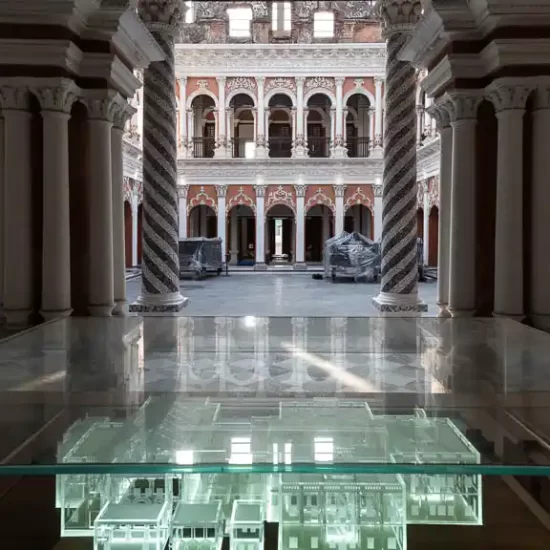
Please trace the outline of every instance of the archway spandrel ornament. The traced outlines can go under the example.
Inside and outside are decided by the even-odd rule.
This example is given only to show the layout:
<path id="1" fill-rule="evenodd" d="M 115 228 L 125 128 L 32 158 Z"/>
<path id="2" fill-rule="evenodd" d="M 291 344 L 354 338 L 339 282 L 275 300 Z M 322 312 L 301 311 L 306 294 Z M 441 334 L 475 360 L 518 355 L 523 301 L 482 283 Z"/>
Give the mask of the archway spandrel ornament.
<path id="1" fill-rule="evenodd" d="M 226 208 L 226 212 L 229 213 L 234 207 L 239 206 L 246 206 L 252 209 L 255 215 L 256 213 L 256 208 L 255 201 L 251 197 L 247 195 L 243 188 L 244 187 L 239 187 L 237 193 L 229 199 Z"/>
<path id="2" fill-rule="evenodd" d="M 274 189 L 268 187 L 267 198 L 265 205 L 265 210 L 266 212 L 272 207 L 278 204 L 288 206 L 295 214 L 295 203 L 294 194 L 290 191 L 286 190 L 281 184 Z"/>
<path id="3" fill-rule="evenodd" d="M 334 214 L 335 210 L 335 205 L 333 201 L 325 192 L 322 188 L 319 188 L 307 201 L 305 205 L 305 211 L 306 213 L 313 207 L 317 205 L 322 205 L 327 206 Z"/>
<path id="4" fill-rule="evenodd" d="M 354 191 L 346 200 L 344 206 L 344 210 L 346 211 L 350 208 L 355 205 L 362 205 L 366 207 L 372 211 L 373 207 L 371 199 L 366 195 L 361 187 L 356 187 Z"/>
<path id="5" fill-rule="evenodd" d="M 210 196 L 206 190 L 204 186 L 201 186 L 196 194 L 188 201 L 188 205 L 187 209 L 189 213 L 194 207 L 202 205 L 208 206 L 214 210 L 217 214 L 217 200 Z"/>

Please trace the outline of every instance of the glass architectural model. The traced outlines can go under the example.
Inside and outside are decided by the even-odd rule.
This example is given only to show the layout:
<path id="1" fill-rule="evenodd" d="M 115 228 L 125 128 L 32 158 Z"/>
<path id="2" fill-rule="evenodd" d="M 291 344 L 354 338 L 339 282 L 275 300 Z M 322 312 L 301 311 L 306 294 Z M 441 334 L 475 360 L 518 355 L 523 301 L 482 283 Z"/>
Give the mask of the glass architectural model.
<path id="1" fill-rule="evenodd" d="M 377 473 L 357 473 L 364 464 L 479 464 L 480 455 L 449 418 L 429 417 L 420 409 L 409 415 L 377 414 L 365 401 L 312 399 L 302 401 L 272 400 L 245 401 L 227 400 L 168 399 L 164 396 L 150 398 L 130 420 L 114 422 L 104 418 L 86 418 L 71 426 L 58 450 L 59 463 L 114 463 L 113 474 L 62 475 L 57 478 L 57 505 L 61 510 L 61 535 L 94 537 L 94 550 L 163 550 L 169 544 L 173 550 L 218 550 L 227 537 L 230 550 L 263 550 L 267 522 L 277 524 L 280 550 L 406 550 L 406 524 L 480 525 L 482 520 L 481 475 L 452 475 Z M 159 464 L 180 464 L 187 473 L 124 476 L 124 464 Z M 212 464 L 211 473 L 193 473 L 193 466 Z"/>

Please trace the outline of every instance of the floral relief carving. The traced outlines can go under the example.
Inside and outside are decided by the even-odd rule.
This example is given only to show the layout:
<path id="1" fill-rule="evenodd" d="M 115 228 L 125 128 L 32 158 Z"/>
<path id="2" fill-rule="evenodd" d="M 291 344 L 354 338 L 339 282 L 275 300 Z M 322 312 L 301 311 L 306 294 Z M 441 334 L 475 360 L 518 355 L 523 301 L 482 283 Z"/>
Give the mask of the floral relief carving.
<path id="1" fill-rule="evenodd" d="M 228 203 L 226 207 L 226 212 L 229 213 L 234 207 L 239 206 L 246 206 L 252 209 L 253 212 L 256 213 L 256 207 L 253 199 L 247 195 L 244 191 L 242 185 L 238 190 L 237 194 L 229 199 Z"/>
<path id="2" fill-rule="evenodd" d="M 48 87 L 42 87 L 30 90 L 37 96 L 43 111 L 57 111 L 69 113 L 74 103 L 77 99 L 78 90 L 72 81 L 67 81 L 58 86 Z"/>
<path id="3" fill-rule="evenodd" d="M 199 190 L 194 197 L 189 200 L 188 209 L 187 207 L 189 213 L 195 206 L 203 205 L 211 207 L 217 214 L 217 201 L 210 197 L 202 185 Z"/>
<path id="4" fill-rule="evenodd" d="M 287 89 L 293 91 L 296 89 L 295 82 L 290 78 L 285 78 L 277 77 L 279 78 L 274 78 L 270 80 L 267 84 L 266 88 L 266 92 L 267 92 L 273 89 Z"/>
<path id="5" fill-rule="evenodd" d="M 131 198 L 133 193 L 133 186 L 131 178 L 125 176 L 123 179 L 123 185 L 124 201 L 126 201 L 131 202 Z"/>
<path id="6" fill-rule="evenodd" d="M 368 207 L 372 212 L 372 202 L 370 198 L 365 195 L 361 187 L 357 187 L 352 195 L 351 194 L 345 202 L 345 209 L 346 211 L 351 207 L 355 205 L 362 205 Z"/>
<path id="7" fill-rule="evenodd" d="M 282 204 L 288 206 L 295 214 L 295 201 L 292 192 L 286 191 L 281 184 L 275 190 L 269 190 L 266 203 L 266 212 L 273 206 L 277 204 Z"/>
<path id="8" fill-rule="evenodd" d="M 255 82 L 252 78 L 244 77 L 233 77 L 227 79 L 226 90 L 230 91 L 238 89 L 244 89 L 252 91 L 255 91 L 256 87 Z"/>
<path id="9" fill-rule="evenodd" d="M 322 77 L 313 77 L 306 80 L 305 86 L 306 90 L 321 89 L 327 89 L 332 90 L 335 88 L 335 84 L 334 79 L 330 78 Z"/>
<path id="10" fill-rule="evenodd" d="M 316 205 L 324 205 L 331 209 L 334 214 L 335 210 L 335 206 L 334 203 L 330 197 L 326 195 L 323 189 L 319 188 L 315 193 L 315 194 L 310 197 L 306 203 L 305 208 L 306 213 L 313 207 Z"/>

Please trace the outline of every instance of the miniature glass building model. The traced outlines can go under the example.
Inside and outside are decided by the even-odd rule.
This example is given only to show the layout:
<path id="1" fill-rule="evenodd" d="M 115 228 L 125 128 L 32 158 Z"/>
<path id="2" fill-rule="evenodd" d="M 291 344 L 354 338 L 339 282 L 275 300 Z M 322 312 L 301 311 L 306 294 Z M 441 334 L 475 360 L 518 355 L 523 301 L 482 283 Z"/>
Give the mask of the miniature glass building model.
<path id="1" fill-rule="evenodd" d="M 415 464 L 419 465 L 480 463 L 480 455 L 450 419 L 427 416 L 422 409 L 409 414 L 389 415 L 357 399 L 260 400 L 243 404 L 233 399 L 168 399 L 164 396 L 149 398 L 135 416 L 123 422 L 112 422 L 105 418 L 87 419 L 72 426 L 59 448 L 59 460 L 66 463 L 85 462 L 144 463 L 171 463 L 189 467 L 190 473 L 136 477 L 116 475 L 59 476 L 57 502 L 62 510 L 62 536 L 95 536 L 95 550 L 161 550 L 169 542 L 173 550 L 220 550 L 224 537 L 229 537 L 231 550 L 262 550 L 265 538 L 264 521 L 278 523 L 280 550 L 407 550 L 406 524 L 433 524 L 477 525 L 482 523 L 481 477 L 477 475 L 354 473 L 352 466 Z M 220 465 L 224 471 L 194 474 L 192 467 L 203 464 Z M 291 471 L 296 465 L 307 466 L 306 470 Z"/>

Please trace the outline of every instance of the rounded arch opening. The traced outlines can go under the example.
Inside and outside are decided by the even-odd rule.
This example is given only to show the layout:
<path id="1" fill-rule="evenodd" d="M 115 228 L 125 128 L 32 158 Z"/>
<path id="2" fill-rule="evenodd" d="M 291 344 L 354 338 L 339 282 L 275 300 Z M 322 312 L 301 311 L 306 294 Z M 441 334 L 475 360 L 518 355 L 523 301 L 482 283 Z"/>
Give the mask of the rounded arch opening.
<path id="1" fill-rule="evenodd" d="M 189 228 L 188 233 L 190 237 L 216 238 L 217 234 L 217 215 L 213 208 L 207 205 L 196 205 L 189 211 Z"/>
<path id="2" fill-rule="evenodd" d="M 266 213 L 266 256 L 268 263 L 279 265 L 286 265 L 290 264 L 294 261 L 295 253 L 295 213 L 291 207 L 286 204 L 278 203 L 271 206 Z"/>
<path id="3" fill-rule="evenodd" d="M 328 206 L 324 204 L 314 204 L 308 210 L 306 214 L 305 227 L 305 260 L 309 263 L 319 263 L 323 261 L 324 248 L 325 242 L 334 235 L 334 215 L 332 209 Z"/>
<path id="4" fill-rule="evenodd" d="M 196 158 L 211 158 L 214 156 L 216 135 L 216 117 L 215 113 L 216 107 L 216 101 L 209 95 L 202 93 L 194 98 L 191 102 L 192 117 L 193 155 Z"/>
<path id="5" fill-rule="evenodd" d="M 359 157 L 363 158 L 368 156 L 371 141 L 373 136 L 371 134 L 373 129 L 374 117 L 371 101 L 368 96 L 362 93 L 355 92 L 348 96 L 345 104 L 347 109 L 347 113 L 345 121 L 346 146 L 348 151 L 348 156 L 354 158 Z"/>
<path id="6" fill-rule="evenodd" d="M 307 128 L 307 137 L 309 153 L 309 157 L 321 157 L 325 158 L 330 155 L 331 141 L 331 111 L 332 105 L 331 98 L 327 94 L 318 92 L 311 95 L 307 100 L 307 116 L 306 120 Z"/>
<path id="7" fill-rule="evenodd" d="M 228 237 L 230 260 L 231 265 L 237 265 L 250 266 L 255 264 L 256 242 L 255 211 L 248 205 L 235 205 L 228 211 Z"/>
<path id="8" fill-rule="evenodd" d="M 356 232 L 372 240 L 374 236 L 373 217 L 370 208 L 363 204 L 354 204 L 347 209 L 345 213 L 344 224 L 344 230 L 349 233 Z"/>

